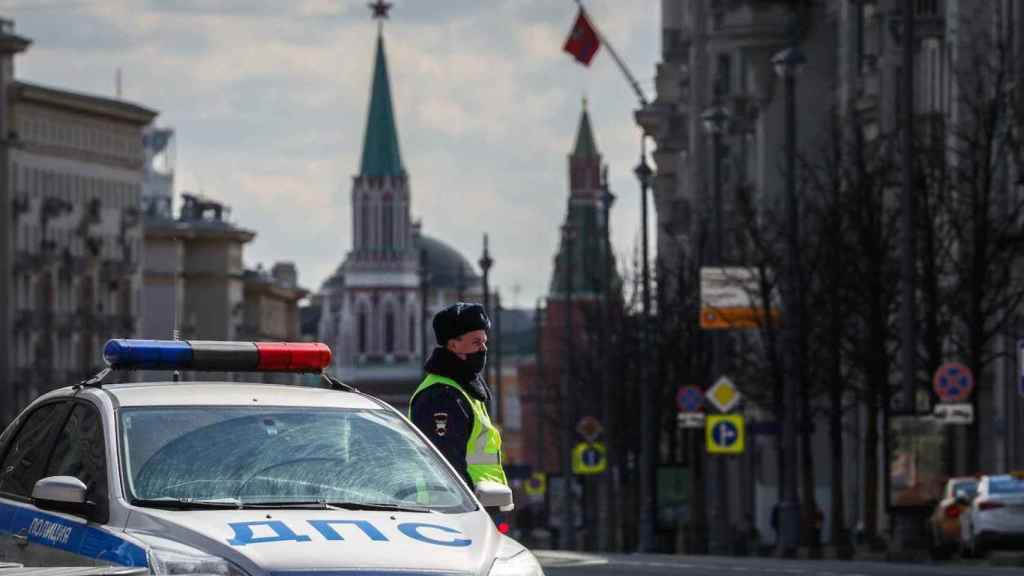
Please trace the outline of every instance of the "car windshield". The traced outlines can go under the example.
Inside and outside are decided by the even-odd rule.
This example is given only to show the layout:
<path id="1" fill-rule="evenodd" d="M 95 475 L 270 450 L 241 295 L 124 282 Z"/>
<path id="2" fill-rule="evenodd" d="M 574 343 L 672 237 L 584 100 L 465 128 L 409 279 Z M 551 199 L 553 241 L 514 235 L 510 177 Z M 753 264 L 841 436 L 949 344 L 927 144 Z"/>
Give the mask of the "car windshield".
<path id="1" fill-rule="evenodd" d="M 989 486 L 989 494 L 995 494 L 1024 493 L 1024 480 L 1019 479 L 1012 477 L 1004 477 L 1002 478 L 991 478 Z"/>
<path id="2" fill-rule="evenodd" d="M 975 497 L 977 490 L 977 481 L 962 481 L 954 484 L 953 489 L 954 498 L 964 498 L 969 500 Z"/>
<path id="3" fill-rule="evenodd" d="M 187 406 L 126 408 L 120 412 L 121 446 L 129 498 L 145 506 L 165 503 L 237 503 L 241 505 L 280 505 L 310 503 L 428 507 L 436 511 L 456 513 L 476 509 L 472 499 L 439 457 L 396 415 L 380 410 L 258 407 Z"/>

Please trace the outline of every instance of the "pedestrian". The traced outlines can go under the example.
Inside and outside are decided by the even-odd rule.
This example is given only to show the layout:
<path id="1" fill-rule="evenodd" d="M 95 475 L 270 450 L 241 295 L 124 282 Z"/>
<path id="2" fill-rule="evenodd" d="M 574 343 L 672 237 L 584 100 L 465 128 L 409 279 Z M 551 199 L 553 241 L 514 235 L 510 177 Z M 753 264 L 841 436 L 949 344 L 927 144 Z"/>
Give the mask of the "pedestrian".
<path id="1" fill-rule="evenodd" d="M 501 463 L 501 438 L 499 429 L 491 422 L 488 409 L 492 394 L 482 374 L 486 361 L 488 334 L 491 323 L 482 305 L 460 302 L 443 309 L 434 316 L 432 324 L 437 343 L 424 367 L 426 376 L 410 398 L 410 419 L 436 446 L 471 488 L 483 480 L 509 485 Z"/>

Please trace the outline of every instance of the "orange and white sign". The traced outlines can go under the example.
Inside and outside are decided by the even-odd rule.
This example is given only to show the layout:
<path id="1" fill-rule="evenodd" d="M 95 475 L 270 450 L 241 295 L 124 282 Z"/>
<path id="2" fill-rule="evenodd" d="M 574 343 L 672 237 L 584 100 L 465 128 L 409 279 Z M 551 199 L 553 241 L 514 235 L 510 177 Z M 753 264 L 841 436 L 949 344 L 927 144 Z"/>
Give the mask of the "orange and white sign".
<path id="1" fill-rule="evenodd" d="M 777 322 L 781 314 L 774 292 L 769 299 L 770 306 L 767 310 L 763 305 L 761 280 L 757 269 L 741 267 L 701 267 L 701 298 L 700 327 L 705 330 L 739 330 L 760 328 L 768 322 Z"/>

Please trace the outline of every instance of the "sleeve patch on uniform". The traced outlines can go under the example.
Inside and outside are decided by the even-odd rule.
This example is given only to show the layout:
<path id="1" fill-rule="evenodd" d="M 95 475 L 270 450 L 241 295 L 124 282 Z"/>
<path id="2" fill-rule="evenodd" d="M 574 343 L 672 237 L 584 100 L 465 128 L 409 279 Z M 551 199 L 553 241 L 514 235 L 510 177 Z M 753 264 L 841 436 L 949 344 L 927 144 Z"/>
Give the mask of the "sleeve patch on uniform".
<path id="1" fill-rule="evenodd" d="M 447 431 L 448 413 L 446 412 L 438 412 L 434 414 L 435 434 L 442 437 L 446 435 Z"/>

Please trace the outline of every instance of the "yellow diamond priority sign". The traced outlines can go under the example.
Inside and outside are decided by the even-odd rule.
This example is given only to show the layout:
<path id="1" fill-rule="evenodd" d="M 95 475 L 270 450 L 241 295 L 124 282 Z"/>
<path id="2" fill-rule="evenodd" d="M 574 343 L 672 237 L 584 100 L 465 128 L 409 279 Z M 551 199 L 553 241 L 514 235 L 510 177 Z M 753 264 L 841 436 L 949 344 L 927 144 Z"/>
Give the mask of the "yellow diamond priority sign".
<path id="1" fill-rule="evenodd" d="M 723 376 L 706 392 L 705 397 L 715 408 L 721 412 L 726 413 L 732 410 L 740 400 L 741 395 L 736 387 L 728 377 Z"/>
<path id="2" fill-rule="evenodd" d="M 707 415 L 706 420 L 706 446 L 708 454 L 740 454 L 744 452 L 745 446 L 744 416 L 738 415 L 720 415 Z"/>

